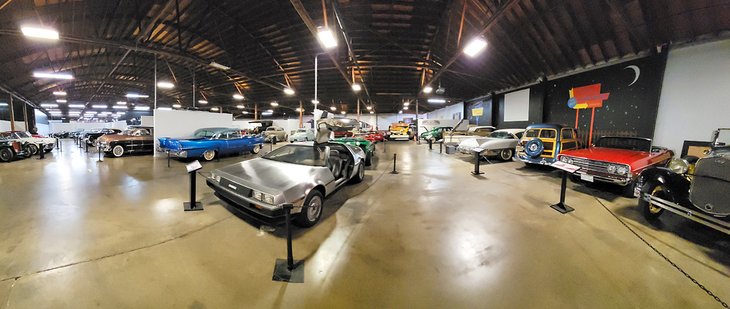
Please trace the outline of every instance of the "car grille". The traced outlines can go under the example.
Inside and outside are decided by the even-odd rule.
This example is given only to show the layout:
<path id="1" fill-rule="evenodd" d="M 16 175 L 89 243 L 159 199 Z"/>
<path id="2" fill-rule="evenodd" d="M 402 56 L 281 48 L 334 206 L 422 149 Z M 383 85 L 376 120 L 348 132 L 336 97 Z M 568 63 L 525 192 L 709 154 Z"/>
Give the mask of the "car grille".
<path id="1" fill-rule="evenodd" d="M 695 171 L 695 175 L 692 183 L 690 199 L 694 205 L 711 214 L 724 215 L 730 214 L 730 203 L 726 203 L 730 196 L 728 189 L 730 186 L 730 158 L 720 157 L 702 159 L 697 162 Z"/>
<path id="2" fill-rule="evenodd" d="M 593 175 L 615 180 L 626 180 L 626 177 L 614 174 L 608 172 L 608 167 L 610 163 L 606 162 L 587 159 L 581 158 L 569 157 L 573 159 L 573 165 L 581 167 L 581 171 L 585 172 L 586 174 Z"/>

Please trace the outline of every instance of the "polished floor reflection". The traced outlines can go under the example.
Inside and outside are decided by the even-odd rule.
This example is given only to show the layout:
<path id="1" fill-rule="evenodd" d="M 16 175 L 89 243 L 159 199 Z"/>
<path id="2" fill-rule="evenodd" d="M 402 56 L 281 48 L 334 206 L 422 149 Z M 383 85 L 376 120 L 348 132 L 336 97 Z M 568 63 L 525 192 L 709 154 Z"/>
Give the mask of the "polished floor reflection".
<path id="1" fill-rule="evenodd" d="M 633 200 L 614 195 L 609 188 L 570 184 L 567 202 L 577 210 L 564 216 L 547 207 L 558 200 L 559 174 L 548 169 L 526 168 L 519 162 L 482 164 L 483 176 L 471 176 L 473 165 L 468 157 L 448 155 L 408 142 L 388 142 L 386 153 L 378 143 L 378 157 L 362 184 L 346 186 L 326 201 L 323 221 L 313 228 L 294 230 L 294 258 L 305 260 L 305 284 L 288 284 L 271 280 L 275 260 L 287 256 L 283 229 L 242 215 L 218 200 L 199 177 L 196 190 L 206 210 L 199 212 L 183 212 L 182 202 L 188 199 L 188 181 L 183 162 L 173 161 L 168 169 L 166 157 L 136 156 L 98 160 L 95 151 L 84 152 L 67 139 L 62 152 L 55 151 L 42 161 L 35 158 L 0 165 L 0 222 L 5 236 L 0 239 L 0 308 L 110 307 L 275 308 L 281 307 L 444 308 L 712 308 L 720 305 L 652 250 L 617 220 L 616 216 L 676 264 L 725 301 L 730 300 L 730 243 L 725 235 L 667 214 L 660 223 L 651 224 L 642 219 Z M 203 171 L 253 157 L 246 154 L 204 164 Z M 398 153 L 398 175 L 390 174 L 393 153 Z"/>

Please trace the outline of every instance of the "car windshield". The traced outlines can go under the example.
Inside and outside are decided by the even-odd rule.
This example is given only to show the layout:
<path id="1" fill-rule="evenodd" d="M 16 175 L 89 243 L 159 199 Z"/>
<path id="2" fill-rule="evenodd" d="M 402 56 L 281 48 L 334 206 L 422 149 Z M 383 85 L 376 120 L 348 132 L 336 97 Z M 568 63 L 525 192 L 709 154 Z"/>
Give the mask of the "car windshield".
<path id="1" fill-rule="evenodd" d="M 300 133 L 307 133 L 307 130 L 305 129 L 299 129 L 295 132 Z"/>
<path id="2" fill-rule="evenodd" d="M 646 139 L 639 138 L 619 137 L 602 137 L 596 142 L 595 146 L 598 147 L 608 148 L 623 149 L 628 150 L 650 152 L 651 150 L 651 141 Z"/>
<path id="3" fill-rule="evenodd" d="M 265 159 L 302 165 L 315 166 L 325 166 L 325 155 L 324 148 L 310 146 L 296 145 L 287 145 L 274 150 L 262 157 Z"/>
<path id="4" fill-rule="evenodd" d="M 21 138 L 28 138 L 33 137 L 27 132 L 15 132 L 18 137 Z"/>
<path id="5" fill-rule="evenodd" d="M 492 132 L 489 136 L 491 138 L 510 139 L 514 138 L 513 137 L 513 135 L 508 132 L 502 131 L 494 131 L 496 132 Z"/>
<path id="6" fill-rule="evenodd" d="M 199 129 L 194 132 L 193 136 L 199 138 L 209 138 L 216 134 L 216 131 L 209 129 L 208 129 L 202 128 L 204 129 Z"/>

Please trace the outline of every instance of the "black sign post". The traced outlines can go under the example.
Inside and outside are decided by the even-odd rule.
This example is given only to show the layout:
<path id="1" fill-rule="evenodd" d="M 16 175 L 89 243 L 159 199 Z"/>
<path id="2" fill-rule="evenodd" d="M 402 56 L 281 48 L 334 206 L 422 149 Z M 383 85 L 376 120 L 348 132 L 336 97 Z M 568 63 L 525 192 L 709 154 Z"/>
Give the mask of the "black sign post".
<path id="1" fill-rule="evenodd" d="M 393 169 L 391 173 L 392 174 L 398 174 L 398 172 L 396 168 L 396 165 L 397 155 L 398 154 L 394 153 L 393 160 Z"/>
<path id="2" fill-rule="evenodd" d="M 565 200 L 567 185 L 567 178 L 569 173 L 573 173 L 580 169 L 580 167 L 570 164 L 558 161 L 552 164 L 553 167 L 560 169 L 562 174 L 561 185 L 560 199 L 559 203 L 549 206 L 562 214 L 565 214 L 574 211 L 574 208 L 570 207 L 565 204 Z"/>
<path id="3" fill-rule="evenodd" d="M 198 160 L 195 161 L 186 165 L 187 172 L 190 174 L 190 202 L 184 202 L 184 211 L 196 211 L 203 210 L 202 202 L 196 202 L 196 172 L 202 168 L 202 166 Z"/>
<path id="4" fill-rule="evenodd" d="M 474 170 L 470 173 L 475 176 L 480 175 L 485 173 L 481 172 L 480 171 L 480 160 L 481 158 L 480 153 L 484 150 L 480 148 L 475 148 L 474 151 L 475 157 Z"/>
<path id="5" fill-rule="evenodd" d="M 276 259 L 272 279 L 274 281 L 281 281 L 293 283 L 304 283 L 304 262 L 300 260 L 295 261 L 293 258 L 292 245 L 292 234 L 290 225 L 291 217 L 291 211 L 293 208 L 293 204 L 284 204 L 282 206 L 285 213 L 285 223 L 287 238 L 287 259 Z"/>

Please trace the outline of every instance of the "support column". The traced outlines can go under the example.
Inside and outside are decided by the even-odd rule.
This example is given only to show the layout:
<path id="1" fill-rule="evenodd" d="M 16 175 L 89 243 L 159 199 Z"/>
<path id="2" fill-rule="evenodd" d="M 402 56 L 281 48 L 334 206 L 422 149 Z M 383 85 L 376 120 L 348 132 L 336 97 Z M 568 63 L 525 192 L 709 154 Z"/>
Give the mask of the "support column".
<path id="1" fill-rule="evenodd" d="M 303 104 L 301 100 L 299 102 L 299 128 L 303 128 L 303 113 L 304 109 L 303 108 Z"/>
<path id="2" fill-rule="evenodd" d="M 11 131 L 15 131 L 15 122 L 14 111 L 13 96 L 9 94 L 10 96 L 9 102 L 10 118 Z"/>
<path id="3" fill-rule="evenodd" d="M 255 103 L 254 108 L 254 120 L 258 120 L 258 105 L 259 104 Z"/>
<path id="4" fill-rule="evenodd" d="M 25 130 L 27 131 L 31 131 L 29 125 L 27 111 L 27 107 L 25 103 L 23 103 L 23 111 L 25 126 Z"/>

